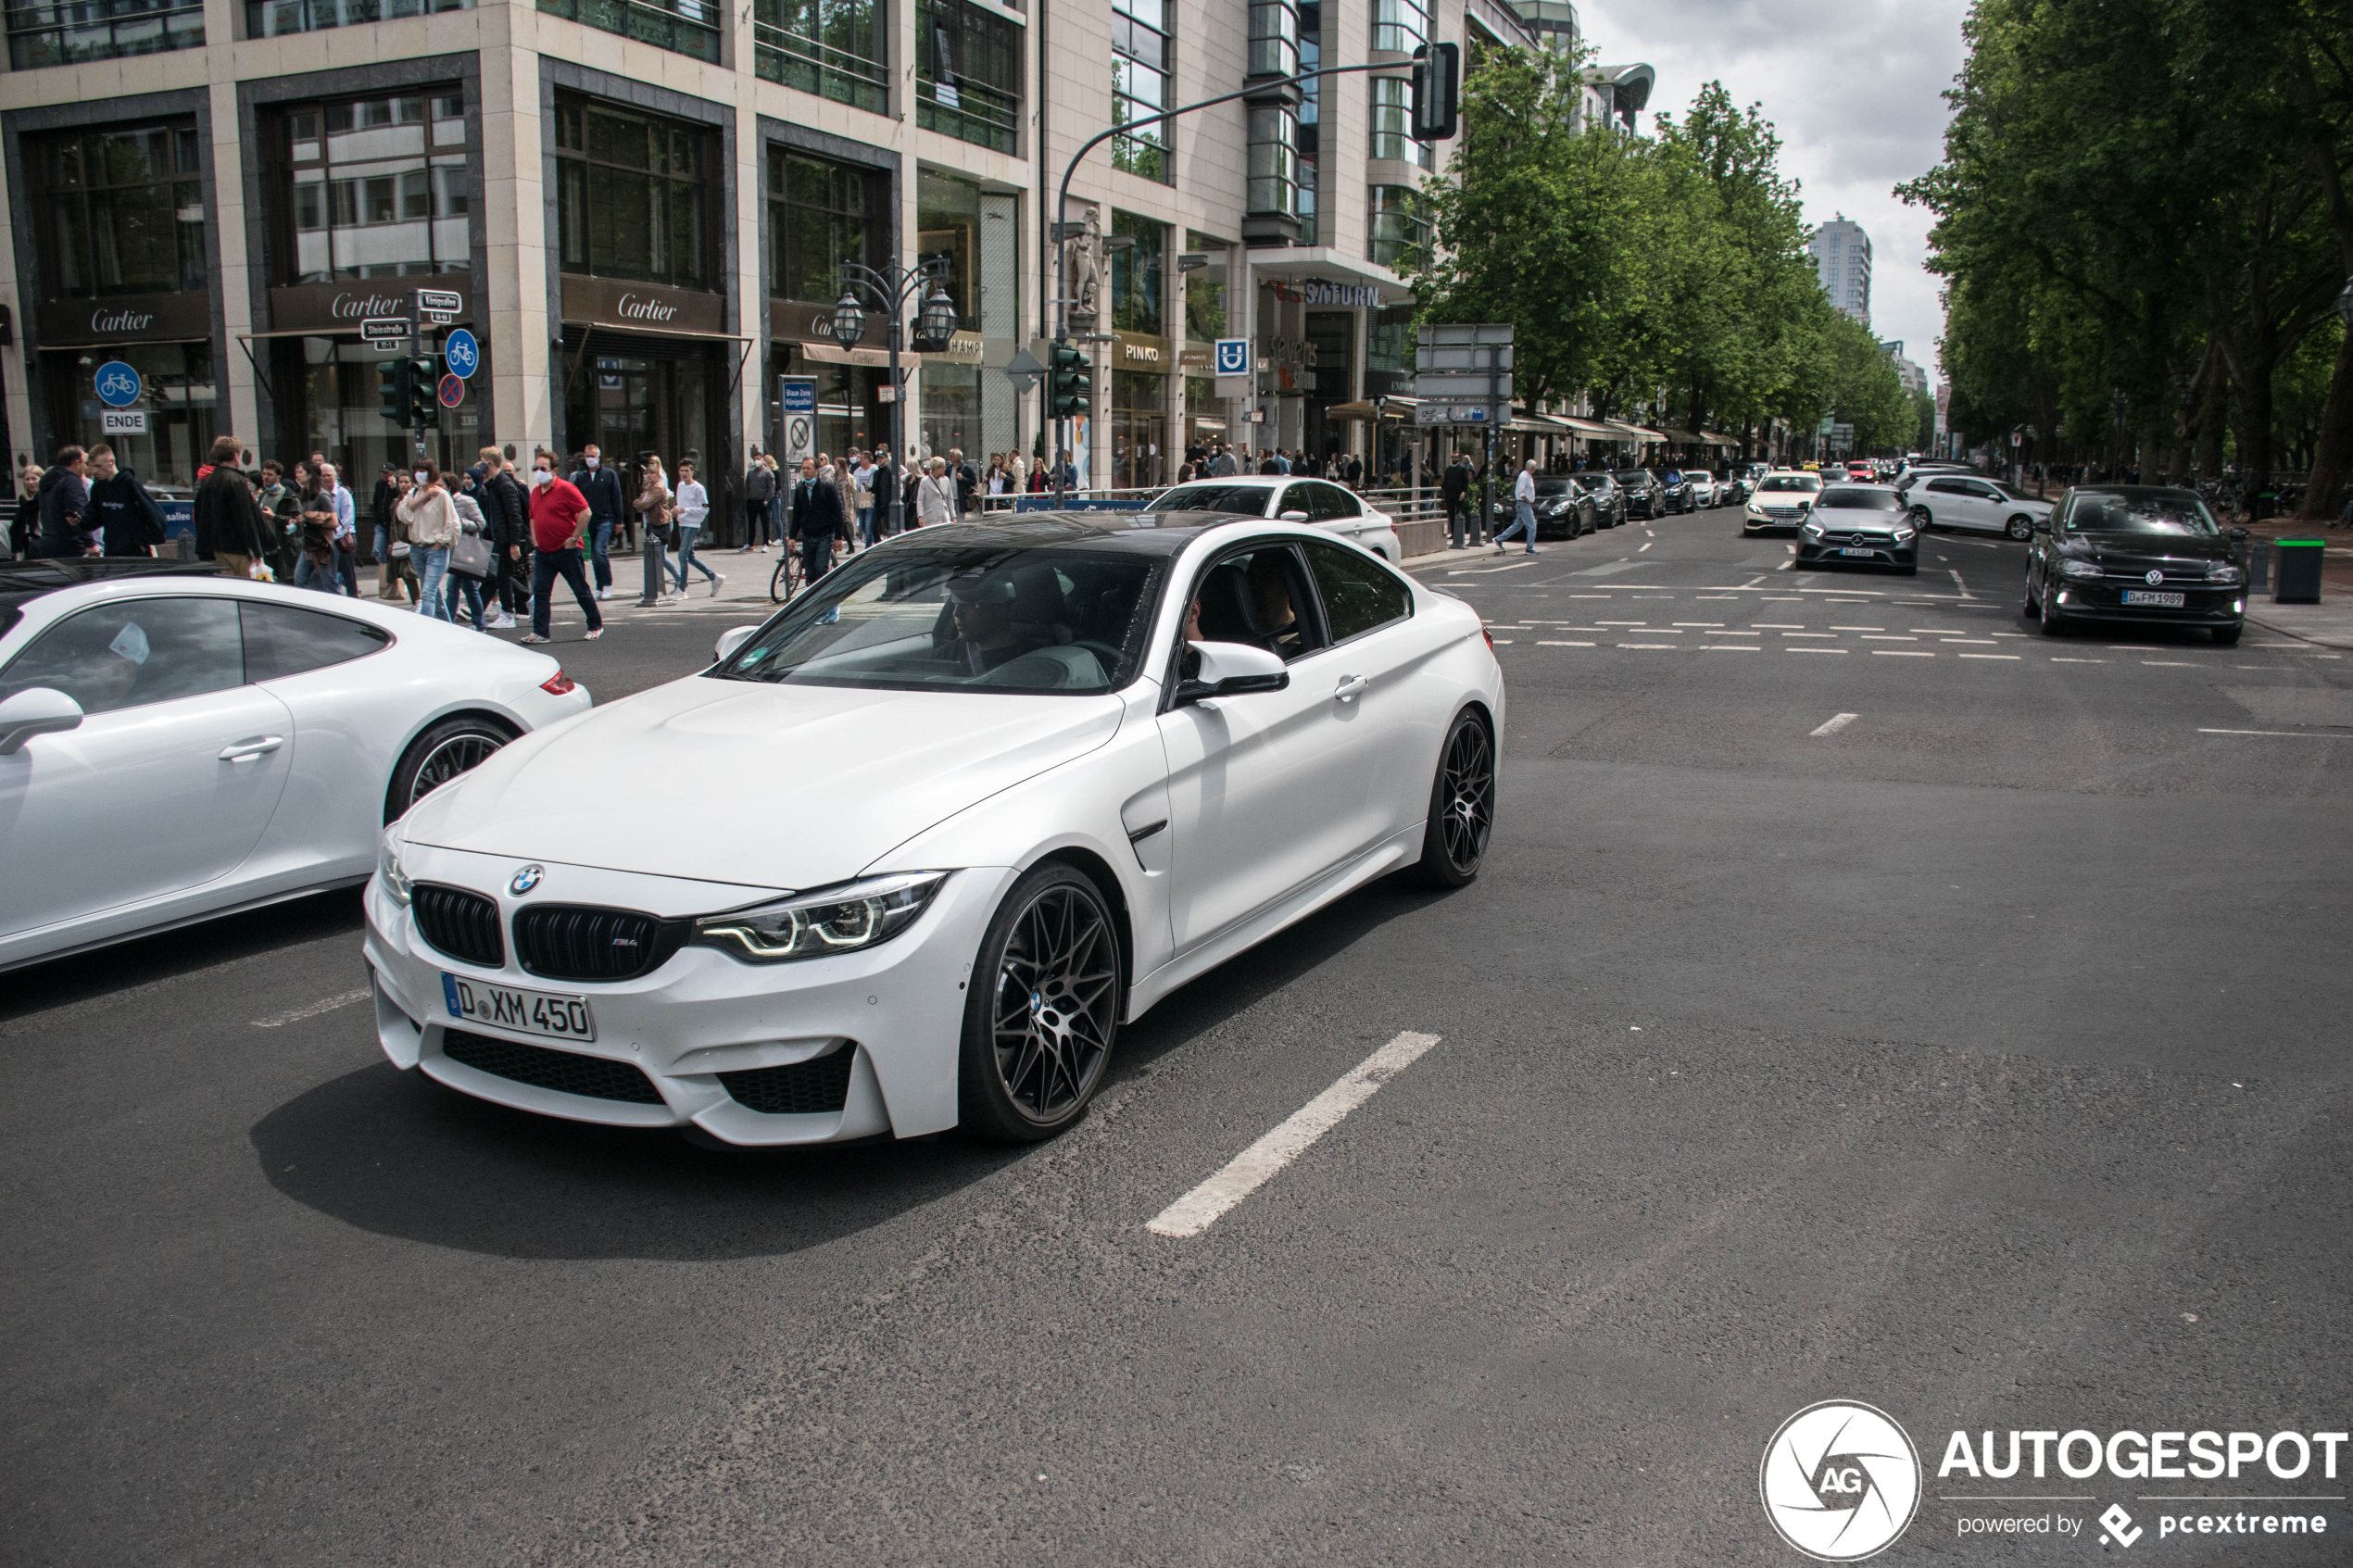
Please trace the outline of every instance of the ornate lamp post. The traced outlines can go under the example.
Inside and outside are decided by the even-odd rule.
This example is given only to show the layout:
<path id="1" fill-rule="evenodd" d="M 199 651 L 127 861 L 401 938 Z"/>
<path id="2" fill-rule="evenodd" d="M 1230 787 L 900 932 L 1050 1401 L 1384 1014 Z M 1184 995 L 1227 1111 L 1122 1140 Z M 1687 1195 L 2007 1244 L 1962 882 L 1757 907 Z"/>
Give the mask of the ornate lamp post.
<path id="1" fill-rule="evenodd" d="M 913 347 L 919 352 L 943 352 L 954 335 L 958 317 L 954 304 L 939 280 L 947 275 L 950 262 L 944 257 L 920 262 L 915 268 L 871 268 L 860 263 L 843 263 L 839 269 L 843 290 L 829 323 L 829 333 L 841 347 L 848 351 L 862 338 L 867 316 L 857 296 L 862 288 L 888 317 L 887 340 L 891 389 L 891 448 L 895 469 L 889 501 L 889 533 L 904 532 L 904 483 L 900 476 L 908 458 L 904 433 L 905 376 L 901 369 L 902 319 L 910 303 L 929 284 L 916 319 Z"/>

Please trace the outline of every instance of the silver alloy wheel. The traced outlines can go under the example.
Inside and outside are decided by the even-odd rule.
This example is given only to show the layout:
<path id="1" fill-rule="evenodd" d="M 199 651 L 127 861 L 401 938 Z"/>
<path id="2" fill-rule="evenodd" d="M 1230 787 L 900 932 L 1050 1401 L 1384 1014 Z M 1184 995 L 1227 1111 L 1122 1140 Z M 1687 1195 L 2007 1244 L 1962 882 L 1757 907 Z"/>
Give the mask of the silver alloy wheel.
<path id="1" fill-rule="evenodd" d="M 2022 514 L 2009 518 L 2006 527 L 2007 533 L 2011 540 L 2024 542 L 2032 539 L 2033 532 L 2032 520 Z"/>
<path id="2" fill-rule="evenodd" d="M 1442 842 L 1448 862 L 1459 875 L 1466 876 L 1478 870 L 1492 826 L 1495 780 L 1492 746 L 1482 725 L 1471 721 L 1458 726 L 1444 760 L 1440 794 L 1442 804 Z"/>
<path id="3" fill-rule="evenodd" d="M 1035 1123 L 1055 1122 L 1090 1097 L 1107 1060 L 1116 1023 L 1119 981 L 1118 941 L 1101 904 L 1070 883 L 1045 887 L 1016 918 L 1005 943 L 992 1003 L 993 1057 L 1000 1084 L 1016 1109 Z"/>
<path id="4" fill-rule="evenodd" d="M 470 731 L 447 737 L 433 747 L 417 768 L 407 804 L 411 807 L 436 789 L 477 767 L 507 743 L 486 731 Z"/>

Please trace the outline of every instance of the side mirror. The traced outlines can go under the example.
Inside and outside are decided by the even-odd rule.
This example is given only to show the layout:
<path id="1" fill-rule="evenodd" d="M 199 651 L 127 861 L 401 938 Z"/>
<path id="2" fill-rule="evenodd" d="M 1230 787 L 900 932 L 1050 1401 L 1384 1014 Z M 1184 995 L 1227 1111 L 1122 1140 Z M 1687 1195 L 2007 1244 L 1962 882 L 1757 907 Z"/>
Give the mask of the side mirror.
<path id="1" fill-rule="evenodd" d="M 1183 707 L 1209 698 L 1287 689 L 1290 675 L 1278 655 L 1248 645 L 1194 641 L 1188 646 L 1197 663 L 1193 676 L 1181 682 L 1174 695 L 1173 706 Z"/>
<path id="2" fill-rule="evenodd" d="M 1278 520 L 1290 522 L 1304 522 L 1309 521 L 1308 514 L 1302 510 L 1288 510 L 1278 514 Z"/>
<path id="3" fill-rule="evenodd" d="M 2047 534 L 2052 532 L 2052 524 L 2049 516 L 2041 516 L 2033 519 L 2032 525 L 2033 531 L 2038 533 Z"/>
<path id="4" fill-rule="evenodd" d="M 2228 530 L 2227 537 L 2234 542 L 2243 542 L 2250 537 L 2249 531 L 2243 527 L 2234 527 Z"/>
<path id="5" fill-rule="evenodd" d="M 716 641 L 715 653 L 717 660 L 724 662 L 760 629 L 758 625 L 747 625 L 731 628 L 722 633 Z"/>
<path id="6" fill-rule="evenodd" d="M 38 735 L 69 731 L 80 726 L 85 714 L 78 703 L 65 692 L 44 687 L 31 687 L 0 702 L 0 755 L 12 755 L 19 751 L 27 741 Z"/>

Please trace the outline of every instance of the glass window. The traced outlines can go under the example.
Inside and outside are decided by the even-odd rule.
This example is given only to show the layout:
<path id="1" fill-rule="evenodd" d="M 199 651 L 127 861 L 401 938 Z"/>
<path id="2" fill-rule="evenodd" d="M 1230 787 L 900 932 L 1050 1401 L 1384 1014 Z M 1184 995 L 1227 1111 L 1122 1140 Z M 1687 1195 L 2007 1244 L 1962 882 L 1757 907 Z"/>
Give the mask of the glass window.
<path id="1" fill-rule="evenodd" d="M 1319 199 L 1320 111 L 1323 82 L 1319 78 L 1301 82 L 1302 100 L 1298 110 L 1296 159 L 1297 213 L 1300 223 L 1298 244 L 1311 246 L 1319 244 L 1318 210 Z M 1299 6 L 1299 67 L 1302 73 L 1318 69 L 1321 64 L 1320 3 Z"/>
<path id="2" fill-rule="evenodd" d="M 49 262 L 44 285 L 53 297 L 93 298 L 115 295 L 203 290 L 208 284 L 206 222 L 197 134 L 192 124 L 166 124 L 87 131 L 49 141 L 38 154 L 44 198 L 35 205 Z"/>
<path id="3" fill-rule="evenodd" d="M 600 101 L 559 99 L 557 106 L 558 205 L 562 270 L 589 275 L 663 282 L 686 288 L 705 289 L 710 276 L 706 131 L 620 110 Z"/>
<path id="4" fill-rule="evenodd" d="M 1023 27 L 962 0 L 918 0 L 916 27 L 918 123 L 925 128 L 1008 154 L 1016 151 L 1021 102 Z"/>
<path id="5" fill-rule="evenodd" d="M 473 7 L 473 0 L 245 0 L 245 36 L 258 38 L 342 27 Z"/>
<path id="6" fill-rule="evenodd" d="M 1226 302 L 1227 277 L 1221 254 L 1226 245 L 1196 232 L 1189 232 L 1188 249 L 1209 253 L 1213 264 L 1184 275 L 1187 339 L 1198 343 L 1211 343 L 1227 336 L 1228 318 Z"/>
<path id="7" fill-rule="evenodd" d="M 408 276 L 470 270 L 471 229 L 463 95 L 447 91 L 297 106 L 285 109 L 279 122 L 284 151 L 283 172 L 277 182 L 280 243 L 274 248 L 282 282 L 308 282 Z"/>
<path id="8" fill-rule="evenodd" d="M 1390 51 L 1410 55 L 1415 48 L 1428 42 L 1429 31 L 1429 7 L 1427 0 L 1373 0 L 1371 48 L 1377 51 Z"/>
<path id="9" fill-rule="evenodd" d="M 1111 233 L 1134 238 L 1134 245 L 1110 253 L 1114 327 L 1121 331 L 1154 335 L 1164 335 L 1164 256 L 1170 226 L 1138 215 L 1114 210 Z"/>
<path id="10" fill-rule="evenodd" d="M 289 676 L 364 657 L 391 645 L 390 634 L 374 626 L 340 615 L 283 605 L 245 602 L 239 605 L 246 680 L 257 682 Z"/>
<path id="11" fill-rule="evenodd" d="M 66 3 L 11 6 L 6 14 L 11 69 L 20 70 L 201 47 L 206 43 L 203 5 L 186 0 L 105 0 L 104 4 L 69 0 Z"/>
<path id="12" fill-rule="evenodd" d="M 941 282 L 957 307 L 960 330 L 976 331 L 980 302 L 975 285 L 981 194 L 978 182 L 924 167 L 918 172 L 917 255 L 923 262 L 945 257 L 949 269 Z"/>
<path id="13" fill-rule="evenodd" d="M 878 114 L 887 113 L 887 76 L 883 9 L 872 0 L 754 0 L 755 73 L 765 79 Z"/>
<path id="14" fill-rule="evenodd" d="M 1173 61 L 1169 34 L 1172 29 L 1172 0 L 1113 0 L 1113 123 L 1121 126 L 1176 106 L 1168 94 Z M 1114 167 L 1156 181 L 1174 183 L 1174 169 L 1169 123 L 1164 120 L 1114 140 Z"/>
<path id="15" fill-rule="evenodd" d="M 1377 77 L 1371 81 L 1371 157 L 1410 163 L 1423 169 L 1434 169 L 1434 153 L 1431 145 L 1413 138 L 1409 82 Z"/>
<path id="16" fill-rule="evenodd" d="M 1121 551 L 941 545 L 865 553 L 824 577 L 711 673 L 714 678 L 875 689 L 1100 693 L 1128 684 L 1143 656 L 1165 568 L 1163 557 Z"/>
<path id="17" fill-rule="evenodd" d="M 1203 510 L 1262 517 L 1268 515 L 1268 502 L 1275 487 L 1263 484 L 1224 483 L 1209 483 L 1176 487 L 1153 499 L 1144 509 L 1151 511 Z"/>
<path id="18" fill-rule="evenodd" d="M 721 57 L 719 27 L 725 14 L 712 0 L 537 0 L 537 9 L 606 31 L 717 64 Z"/>
<path id="19" fill-rule="evenodd" d="M 1311 542 L 1305 546 L 1334 644 L 1405 618 L 1411 614 L 1411 595 L 1406 586 L 1371 557 L 1336 546 Z"/>
<path id="20" fill-rule="evenodd" d="M 1299 25 L 1296 8 L 1290 0 L 1252 0 L 1249 11 L 1250 27 L 1248 73 L 1253 76 L 1290 76 L 1297 74 Z"/>
<path id="21" fill-rule="evenodd" d="M 102 441 L 112 446 L 119 461 L 149 485 L 194 488 L 197 467 L 207 460 L 210 443 L 218 433 L 218 402 L 209 342 L 119 344 L 100 352 L 70 352 L 41 356 L 49 381 L 53 416 L 71 412 L 73 419 L 57 418 L 53 426 L 61 440 L 73 440 L 87 447 Z M 145 430 L 137 433 L 104 431 L 104 405 L 97 397 L 94 379 L 101 362 L 121 358 L 139 373 L 143 390 L 132 409 L 145 413 Z"/>
<path id="22" fill-rule="evenodd" d="M 1237 643 L 1272 652 L 1290 662 L 1323 646 L 1313 633 L 1312 617 L 1304 612 L 1311 596 L 1296 552 L 1287 545 L 1263 547 L 1222 558 L 1202 575 L 1187 617 L 1202 642 Z M 1186 681 L 1199 677 L 1199 655 L 1188 646 L 1179 653 L 1179 676 Z"/>
<path id="23" fill-rule="evenodd" d="M 189 596 L 124 601 L 95 607 L 68 617 L 41 634 L 0 675 L 0 701 L 36 686 L 66 692 L 89 716 L 203 694 L 243 684 L 244 671 L 237 604 L 233 600 Z"/>
<path id="24" fill-rule="evenodd" d="M 1295 117 L 1290 109 L 1280 106 L 1251 105 L 1248 115 L 1249 137 L 1247 187 L 1247 205 L 1250 212 L 1296 216 L 1298 206 Z"/>
<path id="25" fill-rule="evenodd" d="M 1412 254 L 1427 238 L 1426 207 L 1419 192 L 1404 186 L 1372 186 L 1367 194 L 1370 220 L 1369 257 L 1374 263 L 1393 268 L 1411 263 Z"/>
<path id="26" fill-rule="evenodd" d="M 766 164 L 771 258 L 770 293 L 784 298 L 831 305 L 840 295 L 838 268 L 844 263 L 873 263 L 875 241 L 887 227 L 878 220 L 870 221 L 869 194 L 880 207 L 885 188 L 871 170 L 836 163 L 773 145 L 768 148 Z"/>

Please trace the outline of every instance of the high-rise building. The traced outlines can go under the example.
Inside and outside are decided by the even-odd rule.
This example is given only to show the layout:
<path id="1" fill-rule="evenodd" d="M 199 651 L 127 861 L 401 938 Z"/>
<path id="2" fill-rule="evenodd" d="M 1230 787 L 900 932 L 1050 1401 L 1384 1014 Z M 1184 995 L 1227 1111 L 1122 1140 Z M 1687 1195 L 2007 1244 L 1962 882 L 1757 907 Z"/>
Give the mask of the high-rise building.
<path id="1" fill-rule="evenodd" d="M 1880 347 L 1887 355 L 1897 370 L 1900 383 L 1907 393 L 1925 393 L 1928 388 L 1927 375 L 1924 369 L 1906 357 L 1904 341 L 1899 340 L 1881 343 Z"/>
<path id="2" fill-rule="evenodd" d="M 1816 230 L 1808 245 L 1821 284 L 1835 308 L 1868 327 L 1870 320 L 1871 243 L 1863 228 L 1840 214 Z"/>

